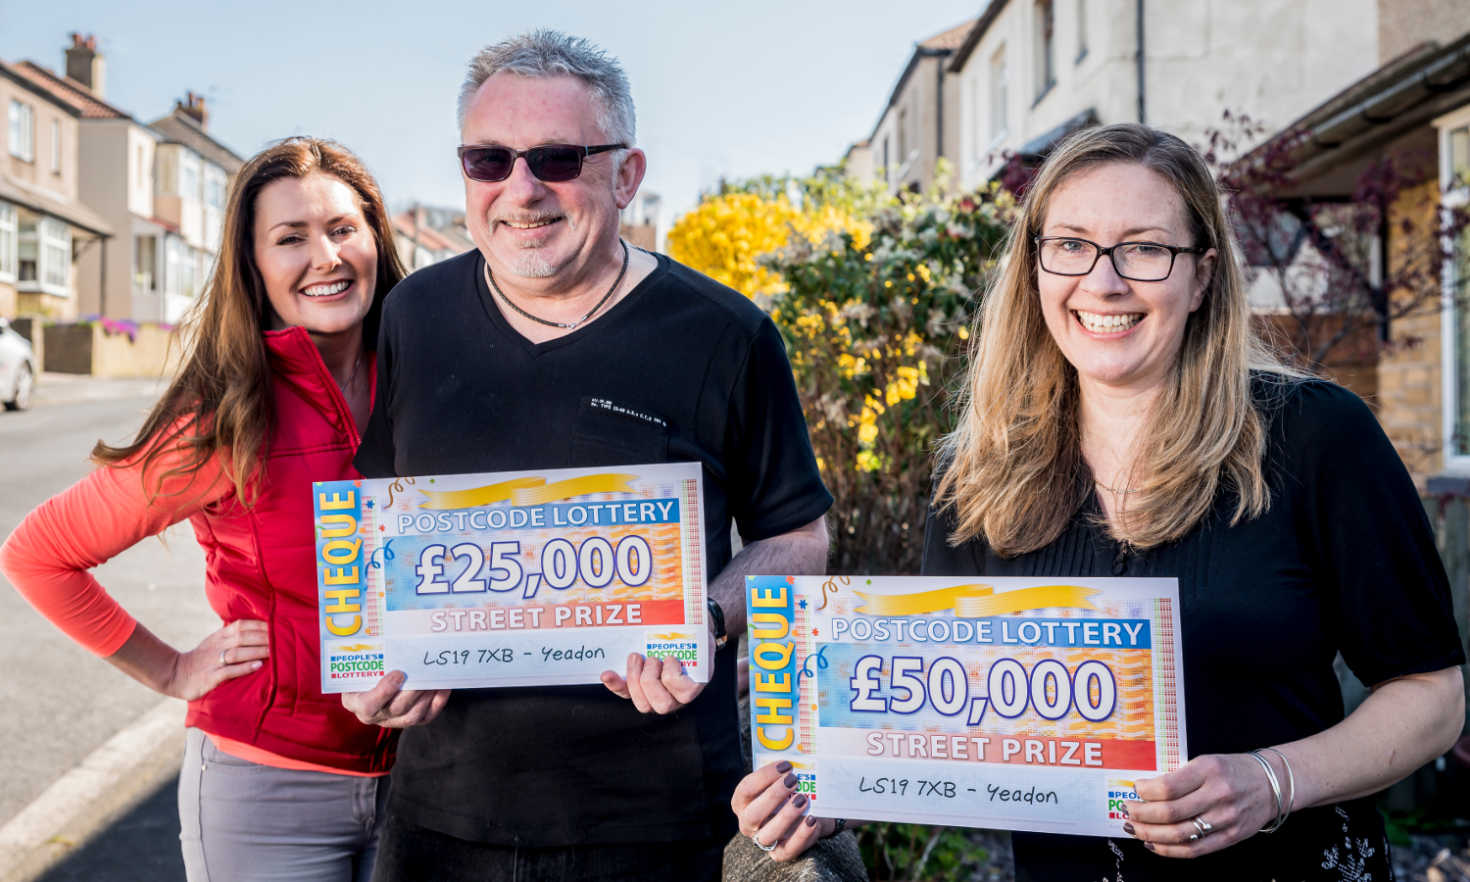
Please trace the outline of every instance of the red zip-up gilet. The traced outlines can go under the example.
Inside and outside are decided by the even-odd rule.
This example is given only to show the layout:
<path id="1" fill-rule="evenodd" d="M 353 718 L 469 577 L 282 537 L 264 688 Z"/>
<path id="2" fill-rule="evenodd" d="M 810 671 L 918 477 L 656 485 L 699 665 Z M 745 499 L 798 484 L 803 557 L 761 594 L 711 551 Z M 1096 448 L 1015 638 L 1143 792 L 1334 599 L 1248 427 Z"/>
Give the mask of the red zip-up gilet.
<path id="1" fill-rule="evenodd" d="M 206 598 L 224 623 L 253 618 L 269 623 L 269 655 L 261 670 L 225 681 L 189 706 L 186 724 L 284 757 L 357 773 L 382 773 L 393 764 L 397 732 L 361 723 L 342 707 L 339 696 L 321 693 L 311 482 L 359 477 L 351 462 L 360 438 L 350 410 L 305 329 L 293 328 L 264 334 L 270 361 L 274 426 L 261 463 L 252 506 L 244 505 L 213 462 L 184 488 L 169 487 L 152 494 L 137 464 L 101 468 L 30 514 L 0 550 L 0 568 L 41 613 L 83 645 L 104 656 L 117 651 L 137 624 L 86 571 L 124 549 L 187 516 L 206 555 Z M 204 494 L 186 491 L 209 486 Z"/>

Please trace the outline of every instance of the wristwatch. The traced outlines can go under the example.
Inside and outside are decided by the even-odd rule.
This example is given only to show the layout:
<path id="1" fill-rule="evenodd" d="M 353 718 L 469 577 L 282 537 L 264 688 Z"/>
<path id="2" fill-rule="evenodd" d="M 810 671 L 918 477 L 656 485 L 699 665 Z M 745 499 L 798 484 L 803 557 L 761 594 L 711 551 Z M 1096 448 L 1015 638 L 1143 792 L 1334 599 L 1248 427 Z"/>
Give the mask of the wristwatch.
<path id="1" fill-rule="evenodd" d="M 707 598 L 707 608 L 714 631 L 714 644 L 717 651 L 724 648 L 728 641 L 724 612 L 720 605 L 713 598 Z"/>

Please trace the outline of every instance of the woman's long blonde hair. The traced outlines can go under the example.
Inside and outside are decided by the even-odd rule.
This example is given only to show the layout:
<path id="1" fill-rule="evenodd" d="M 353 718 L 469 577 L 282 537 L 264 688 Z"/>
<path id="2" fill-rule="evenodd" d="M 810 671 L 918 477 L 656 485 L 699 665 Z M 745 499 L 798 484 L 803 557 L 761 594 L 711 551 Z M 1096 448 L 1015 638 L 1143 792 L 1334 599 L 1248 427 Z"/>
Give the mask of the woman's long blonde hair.
<path id="1" fill-rule="evenodd" d="M 1214 180 L 1200 155 L 1177 137 L 1138 124 L 1123 124 L 1083 130 L 1059 145 L 1039 171 L 1011 231 L 1002 270 L 986 296 L 973 336 L 957 428 L 941 442 L 939 457 L 943 470 L 935 491 L 936 506 L 955 509 L 953 544 L 979 537 L 1001 556 L 1014 556 L 1040 548 L 1057 539 L 1093 490 L 1094 478 L 1081 453 L 1078 376 L 1051 337 L 1040 306 L 1035 245 L 1052 196 L 1063 181 L 1083 169 L 1109 162 L 1137 163 L 1169 180 L 1182 200 L 1194 246 L 1215 249 L 1218 256 L 1200 307 L 1188 317 L 1173 377 L 1153 403 L 1132 462 L 1125 507 L 1107 526 L 1113 538 L 1143 549 L 1178 539 L 1201 521 L 1222 489 L 1235 495 L 1232 523 L 1262 514 L 1271 502 L 1265 472 L 1266 426 L 1251 393 L 1252 370 L 1279 377 L 1301 375 L 1281 364 L 1254 333 L 1237 255 Z"/>
<path id="2" fill-rule="evenodd" d="M 166 479 L 181 478 L 185 487 L 207 462 L 222 453 L 225 473 L 241 499 L 248 499 L 247 487 L 264 456 L 273 421 L 269 361 L 262 333 L 269 325 L 271 313 L 264 283 L 254 261 L 253 234 L 257 196 L 269 184 L 282 178 L 303 178 L 314 172 L 334 176 L 355 191 L 377 247 L 377 275 L 373 302 L 363 322 L 363 346 L 374 351 L 383 299 L 405 273 L 397 255 L 389 217 L 378 184 L 356 156 L 334 141 L 294 136 L 273 145 L 250 159 L 238 173 L 225 210 L 220 250 L 209 282 L 182 330 L 187 346 L 181 369 L 130 444 L 114 447 L 99 441 L 91 454 L 96 463 L 113 466 L 137 459 L 146 474 L 162 454 L 179 448 L 186 452 L 180 464 L 155 477 L 155 488 Z"/>

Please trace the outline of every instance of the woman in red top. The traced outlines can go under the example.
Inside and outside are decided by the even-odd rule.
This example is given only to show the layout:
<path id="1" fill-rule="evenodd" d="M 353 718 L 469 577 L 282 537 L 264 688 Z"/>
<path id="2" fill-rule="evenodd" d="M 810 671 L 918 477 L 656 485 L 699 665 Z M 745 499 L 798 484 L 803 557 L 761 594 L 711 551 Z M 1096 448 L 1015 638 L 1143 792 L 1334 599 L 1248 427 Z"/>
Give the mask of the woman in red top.
<path id="1" fill-rule="evenodd" d="M 79 643 L 159 693 L 188 700 L 188 745 L 180 781 L 181 840 L 190 880 L 365 880 L 369 877 L 395 743 L 392 731 L 361 724 L 334 697 L 321 694 L 310 482 L 357 477 L 350 463 L 373 402 L 377 327 L 382 300 L 402 275 L 381 193 L 358 159 L 332 142 L 292 137 L 252 158 L 239 173 L 229 200 L 216 270 L 184 336 L 190 346 L 182 369 L 130 445 L 97 445 L 92 456 L 103 467 L 30 513 L 0 550 L 0 569 L 40 612 Z M 137 622 L 108 595 L 87 570 L 187 517 L 206 553 L 208 600 L 225 624 L 192 649 L 178 652 Z"/>

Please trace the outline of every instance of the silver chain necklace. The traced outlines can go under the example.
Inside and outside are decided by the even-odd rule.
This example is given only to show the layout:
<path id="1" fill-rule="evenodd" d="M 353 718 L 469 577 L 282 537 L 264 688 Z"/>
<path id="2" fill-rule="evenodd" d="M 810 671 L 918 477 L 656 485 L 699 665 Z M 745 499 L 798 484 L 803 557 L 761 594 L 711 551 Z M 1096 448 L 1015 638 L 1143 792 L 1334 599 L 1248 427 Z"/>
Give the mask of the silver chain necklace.
<path id="1" fill-rule="evenodd" d="M 1094 482 L 1098 487 L 1115 495 L 1122 495 L 1140 492 L 1138 488 L 1127 488 L 1121 489 L 1112 487 L 1095 478 Z"/>
<path id="2" fill-rule="evenodd" d="M 609 300 L 617 289 L 624 277 L 629 263 L 629 248 L 620 238 L 619 242 L 622 247 L 623 257 L 620 270 L 612 285 L 599 301 L 586 313 L 572 322 L 560 322 L 546 319 L 535 315 L 523 309 L 511 301 L 496 285 L 487 261 L 484 266 L 485 277 L 490 288 L 502 301 L 518 314 L 528 319 L 543 325 L 568 330 L 574 330 L 596 314 Z"/>

